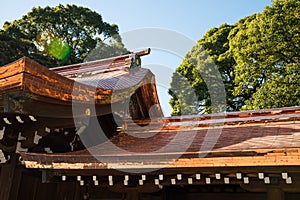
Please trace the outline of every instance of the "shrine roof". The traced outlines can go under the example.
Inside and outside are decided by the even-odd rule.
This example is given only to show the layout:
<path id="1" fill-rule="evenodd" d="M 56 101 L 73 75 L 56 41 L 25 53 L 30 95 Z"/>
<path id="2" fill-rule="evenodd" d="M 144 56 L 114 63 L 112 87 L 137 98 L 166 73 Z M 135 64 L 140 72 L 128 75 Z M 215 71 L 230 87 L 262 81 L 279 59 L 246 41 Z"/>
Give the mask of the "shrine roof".
<path id="1" fill-rule="evenodd" d="M 154 75 L 147 69 L 141 68 L 140 56 L 146 55 L 150 53 L 150 48 L 148 50 L 111 58 L 88 62 L 71 65 L 52 68 L 49 69 L 26 57 L 24 57 L 10 64 L 0 67 L 0 96 L 9 95 L 9 93 L 24 93 L 24 92 L 44 97 L 51 98 L 63 101 L 70 101 L 75 100 L 86 101 L 94 96 L 99 104 L 110 104 L 111 102 L 110 96 L 113 91 L 128 90 L 128 89 L 137 88 L 142 84 L 149 83 L 152 76 Z M 80 87 L 80 96 L 76 95 L 77 91 Z"/>
<path id="2" fill-rule="evenodd" d="M 105 143 L 94 146 L 82 151 L 63 154 L 47 154 L 23 153 L 22 156 L 25 162 L 26 167 L 30 168 L 69 169 L 124 169 L 167 168 L 176 168 L 215 167 L 258 166 L 294 166 L 300 164 L 300 107 L 290 107 L 288 108 L 269 109 L 265 110 L 227 113 L 197 116 L 170 117 L 149 121 L 144 120 L 127 122 L 127 126 L 124 131 L 115 136 Z"/>
<path id="3" fill-rule="evenodd" d="M 150 86 L 155 91 L 155 80 L 154 75 L 149 69 L 141 68 L 141 61 L 140 57 L 150 53 L 150 49 L 142 51 L 120 56 L 99 60 L 64 66 L 57 67 L 49 69 L 26 57 L 24 57 L 10 64 L 0 67 L 0 118 L 8 117 L 7 114 L 25 115 L 29 115 L 56 118 L 72 118 L 71 105 L 75 102 L 83 104 L 95 104 L 99 109 L 104 111 L 98 115 L 111 113 L 109 106 L 112 104 L 121 101 L 126 97 L 130 98 L 130 96 L 134 94 L 138 88 Z M 140 98 L 147 98 L 150 100 L 159 101 L 156 92 L 151 93 L 151 97 L 144 96 Z M 63 109 L 67 109 L 64 113 L 56 112 Z"/>

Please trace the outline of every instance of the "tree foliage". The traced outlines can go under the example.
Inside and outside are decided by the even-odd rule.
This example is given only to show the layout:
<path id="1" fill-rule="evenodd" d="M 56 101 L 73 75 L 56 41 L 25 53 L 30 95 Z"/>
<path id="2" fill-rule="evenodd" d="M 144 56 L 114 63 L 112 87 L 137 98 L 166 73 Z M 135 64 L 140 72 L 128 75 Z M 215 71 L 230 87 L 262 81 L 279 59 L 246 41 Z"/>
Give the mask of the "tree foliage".
<path id="1" fill-rule="evenodd" d="M 235 69 L 236 77 L 235 81 L 237 85 L 235 88 L 234 93 L 238 95 L 245 94 L 245 105 L 242 109 L 256 109 L 277 107 L 299 105 L 300 83 L 299 65 L 300 49 L 300 2 L 296 0 L 276 0 L 271 7 L 266 7 L 262 13 L 254 16 L 243 24 L 238 23 L 237 29 L 238 33 L 231 37 L 230 44 L 235 59 L 238 64 Z M 240 27 L 245 26 L 245 28 Z"/>
<path id="2" fill-rule="evenodd" d="M 234 26 L 225 24 L 217 28 L 213 28 L 208 31 L 203 38 L 198 41 L 197 43 L 187 55 L 181 65 L 176 70 L 173 76 L 169 93 L 172 97 L 170 103 L 173 109 L 172 115 L 207 113 L 214 111 L 211 105 L 210 91 L 208 89 L 207 84 L 201 75 L 206 74 L 210 76 L 209 79 L 214 79 L 216 74 L 210 73 L 210 69 L 215 65 L 220 73 L 224 82 L 226 88 L 227 102 L 227 110 L 235 110 L 240 107 L 240 103 L 238 99 L 232 95 L 233 87 L 233 83 L 234 77 L 233 68 L 236 64 L 231 52 L 229 50 L 229 46 L 228 35 Z M 192 101 L 189 99 L 191 95 L 186 95 L 187 93 L 191 93 L 195 94 Z M 181 76 L 181 80 L 177 79 Z"/>
<path id="3" fill-rule="evenodd" d="M 42 54 L 38 52 L 34 44 L 29 41 L 18 39 L 13 38 L 3 33 L 0 33 L 0 66 L 2 66 L 14 61 L 24 56 L 30 57 L 31 58 L 38 62 L 45 64 L 45 66 L 51 66 L 55 61 L 55 60 L 49 57 L 47 57 Z"/>
<path id="4" fill-rule="evenodd" d="M 31 49 L 32 47 L 31 43 L 19 41 L 9 36 L 4 34 L 0 34 L 0 66 L 4 65 L 8 63 L 16 60 L 20 58 L 20 55 L 24 55 L 24 56 L 28 55 L 28 49 Z"/>
<path id="5" fill-rule="evenodd" d="M 105 56 L 115 56 L 129 52 L 124 47 L 118 32 L 118 26 L 114 24 L 110 24 L 103 21 L 101 15 L 87 8 L 74 5 L 57 5 L 59 6 L 42 8 L 40 7 L 34 8 L 26 15 L 21 18 L 10 23 L 6 22 L 3 27 L 2 33 L 8 35 L 16 40 L 28 41 L 35 45 L 35 48 L 33 52 L 31 48 L 28 53 L 40 53 L 52 61 L 52 65 L 59 65 L 83 62 L 89 53 L 96 48 L 98 49 L 98 58 L 102 58 Z M 107 49 L 112 49 L 109 54 L 102 52 Z M 106 43 L 104 42 L 110 38 L 111 43 Z"/>
<path id="6" fill-rule="evenodd" d="M 174 74 L 169 92 L 172 96 L 170 103 L 173 109 L 173 115 L 203 113 L 207 113 L 214 112 L 214 108 L 212 107 L 208 88 L 200 73 L 209 73 L 209 65 L 214 62 L 222 76 L 226 91 L 226 111 L 234 111 L 246 109 L 257 109 L 300 105 L 299 94 L 300 96 L 300 80 L 299 67 L 300 45 L 300 2 L 297 0 L 275 0 L 271 7 L 266 7 L 262 13 L 256 14 L 246 17 L 233 25 L 221 25 L 220 27 L 210 29 L 197 43 L 187 55 L 182 63 L 176 70 L 177 74 Z M 197 101 L 192 101 L 188 100 L 186 94 L 185 87 L 186 81 L 190 84 L 197 96 Z M 209 58 L 203 56 L 205 51 L 209 56 Z M 183 76 L 180 83 L 178 77 Z M 196 108 L 195 112 L 191 111 L 191 108 Z"/>

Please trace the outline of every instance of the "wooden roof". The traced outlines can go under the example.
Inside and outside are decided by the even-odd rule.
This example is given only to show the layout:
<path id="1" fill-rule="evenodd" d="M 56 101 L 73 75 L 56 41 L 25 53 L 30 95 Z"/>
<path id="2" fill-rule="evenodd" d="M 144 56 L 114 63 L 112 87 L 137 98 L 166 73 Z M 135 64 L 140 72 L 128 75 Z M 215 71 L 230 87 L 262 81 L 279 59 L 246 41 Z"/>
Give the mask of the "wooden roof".
<path id="1" fill-rule="evenodd" d="M 0 113 L 12 113 L 38 116 L 45 117 L 69 118 L 73 117 L 73 113 L 70 111 L 72 103 L 76 103 L 90 105 L 96 104 L 100 110 L 99 115 L 103 114 L 107 114 L 111 112 L 108 107 L 112 104 L 124 100 L 124 97 L 129 97 L 133 95 L 138 88 L 146 87 L 150 87 L 154 92 L 150 94 L 146 94 L 140 97 L 159 105 L 155 85 L 155 79 L 150 70 L 140 67 L 141 63 L 140 56 L 149 55 L 150 49 L 147 50 L 121 56 L 100 60 L 77 64 L 53 68 L 49 69 L 41 65 L 30 59 L 25 57 L 5 66 L 0 67 Z M 63 112 L 58 112 L 58 110 L 63 110 Z"/>
<path id="2" fill-rule="evenodd" d="M 224 167 L 275 166 L 300 166 L 300 107 L 284 108 L 256 111 L 238 112 L 222 114 L 196 116 L 176 117 L 162 118 L 145 126 L 149 122 L 144 120 L 127 123 L 126 130 L 113 137 L 111 140 L 104 143 L 79 152 L 60 154 L 44 154 L 26 153 L 22 154 L 26 167 L 31 168 L 66 169 L 141 169 L 174 168 Z M 137 126 L 142 123 L 144 126 Z"/>
<path id="3" fill-rule="evenodd" d="M 153 75 L 149 70 L 141 68 L 134 69 L 134 67 L 140 65 L 140 56 L 149 54 L 150 50 L 149 50 L 126 55 L 102 60 L 59 67 L 49 69 L 37 63 L 30 59 L 25 57 L 0 68 L 0 95 L 8 95 L 13 92 L 28 92 L 33 94 L 69 102 L 76 100 L 87 102 L 92 98 L 95 98 L 95 101 L 100 104 L 111 104 L 110 94 L 114 91 L 122 92 L 122 89 L 135 89 L 144 83 L 150 83 L 151 78 Z M 116 81 L 122 81 L 118 86 L 116 88 Z M 128 69 L 133 69 L 130 73 Z M 99 84 L 94 84 L 96 80 Z"/>
<path id="4" fill-rule="evenodd" d="M 157 116 L 162 116 L 155 85 L 155 78 L 151 71 L 141 67 L 141 61 L 140 57 L 150 53 L 150 49 L 121 56 L 83 63 L 53 68 L 49 69 L 41 65 L 30 59 L 25 57 L 5 66 L 0 67 L 0 163 L 6 161 L 7 153 L 18 152 L 25 149 L 31 149 L 38 145 L 42 139 L 54 132 L 67 132 L 71 130 L 70 136 L 74 137 L 76 128 L 74 120 L 88 117 L 99 118 L 106 128 L 110 135 L 115 133 L 117 127 L 112 117 L 112 105 L 115 109 L 114 112 L 122 111 L 124 102 L 130 102 L 130 113 L 133 118 L 138 119 L 149 118 L 149 109 L 154 105 L 156 105 Z M 74 112 L 74 107 L 78 108 L 79 112 Z M 63 143 L 70 142 L 69 138 Z M 86 112 L 92 110 L 95 112 Z M 56 141 L 51 144 L 55 145 Z"/>
<path id="5" fill-rule="evenodd" d="M 249 180 L 256 184 L 276 182 L 284 186 L 285 190 L 294 189 L 285 185 L 300 180 L 300 111 L 300 107 L 294 107 L 204 115 L 172 117 L 163 117 L 156 90 L 155 79 L 150 70 L 141 68 L 140 56 L 147 55 L 149 50 L 97 61 L 48 69 L 27 58 L 23 58 L 15 62 L 0 68 L 0 163 L 5 163 L 11 154 L 19 153 L 21 162 L 27 169 L 42 169 L 46 181 L 59 178 L 63 181 L 77 179 L 81 185 L 91 182 L 104 184 L 109 187 L 117 182 L 123 186 L 149 184 L 155 191 L 163 185 L 172 185 L 209 184 L 213 183 L 220 184 L 240 184 L 250 189 Z M 72 147 L 80 128 L 75 126 L 74 119 L 85 120 L 90 117 L 100 123 L 101 127 L 111 134 L 110 139 L 99 142 L 93 137 L 103 133 L 91 126 L 87 125 L 90 132 L 89 139 L 96 142 L 79 150 Z M 130 99 L 131 120 L 126 119 L 120 127 L 115 123 L 111 108 L 114 103 L 123 101 L 125 97 Z M 74 102 L 86 108 L 95 108 L 96 113 L 91 116 L 85 113 L 74 115 L 72 108 Z M 147 175 L 135 175 L 129 180 L 128 172 L 141 173 L 147 172 Z M 156 110 L 155 115 L 150 121 L 149 111 L 155 106 Z M 84 137 L 79 137 L 85 144 Z"/>
<path id="6" fill-rule="evenodd" d="M 42 169 L 45 178 L 61 176 L 61 180 L 65 181 L 67 175 L 72 181 L 76 175 L 80 185 L 93 181 L 96 186 L 101 179 L 108 186 L 112 186 L 116 180 L 126 186 L 130 183 L 127 172 L 141 173 L 148 172 L 150 182 L 144 177 L 133 176 L 134 185 L 142 185 L 147 182 L 153 186 L 181 184 L 206 184 L 217 183 L 228 184 L 235 176 L 234 183 L 249 184 L 250 179 L 256 183 L 262 179 L 266 185 L 274 180 L 278 181 L 281 176 L 280 184 L 289 184 L 300 181 L 300 149 L 300 107 L 293 107 L 241 112 L 223 113 L 197 116 L 162 117 L 154 77 L 150 70 L 141 68 L 140 56 L 148 54 L 149 50 L 122 56 L 91 62 L 48 69 L 27 58 L 23 58 L 15 62 L 0 68 L 0 163 L 5 163 L 11 154 L 17 153 L 21 155 L 20 161 L 29 169 Z M 118 127 L 112 114 L 111 106 L 123 101 L 125 97 L 130 100 L 130 114 L 132 119 L 122 118 L 122 127 Z M 80 128 L 89 129 L 89 139 L 93 144 L 77 149 L 72 146 L 80 132 Z M 98 143 L 97 137 L 103 133 L 88 124 L 84 124 L 88 117 L 93 119 L 112 136 Z M 95 108 L 96 112 L 91 115 L 84 112 L 75 116 L 71 106 L 74 102 L 86 108 Z M 81 119 L 82 127 L 75 127 L 74 119 Z M 149 110 L 156 108 L 151 120 Z M 81 134 L 81 142 L 88 143 Z M 206 178 L 200 180 L 200 175 Z"/>

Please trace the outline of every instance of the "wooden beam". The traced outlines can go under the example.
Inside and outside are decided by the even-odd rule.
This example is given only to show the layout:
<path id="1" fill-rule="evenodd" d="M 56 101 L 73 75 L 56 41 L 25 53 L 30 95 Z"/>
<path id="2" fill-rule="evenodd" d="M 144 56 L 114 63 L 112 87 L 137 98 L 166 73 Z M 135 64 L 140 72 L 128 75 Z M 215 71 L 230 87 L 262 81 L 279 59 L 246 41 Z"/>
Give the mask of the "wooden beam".
<path id="1" fill-rule="evenodd" d="M 16 113 L 27 113 L 39 117 L 54 118 L 58 118 L 67 119 L 75 117 L 81 117 L 85 115 L 85 109 L 95 107 L 95 113 L 91 114 L 98 115 L 105 115 L 111 113 L 111 104 L 103 104 L 99 105 L 91 104 L 85 104 L 75 103 L 77 111 L 75 112 L 73 111 L 72 102 L 70 102 L 67 104 L 61 101 L 49 102 L 45 98 L 36 100 L 27 98 L 22 99 L 23 103 L 21 104 L 19 103 L 21 97 L 11 98 L 7 104 L 7 112 Z"/>

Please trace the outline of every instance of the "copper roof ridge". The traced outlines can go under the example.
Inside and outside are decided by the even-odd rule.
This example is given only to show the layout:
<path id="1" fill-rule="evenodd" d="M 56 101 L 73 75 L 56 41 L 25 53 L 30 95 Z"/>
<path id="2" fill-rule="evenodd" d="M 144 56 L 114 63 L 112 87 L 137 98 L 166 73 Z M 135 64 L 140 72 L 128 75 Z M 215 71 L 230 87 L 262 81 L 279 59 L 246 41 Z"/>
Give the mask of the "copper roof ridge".
<path id="1" fill-rule="evenodd" d="M 300 107 L 297 106 L 293 107 L 289 107 L 269 109 L 253 111 L 249 111 L 226 113 L 221 113 L 202 115 L 197 115 L 174 117 L 164 117 L 155 119 L 143 120 L 133 120 L 125 121 L 126 126 L 126 130 L 133 132 L 138 133 L 143 130 L 151 131 L 149 130 L 157 131 L 158 129 L 161 131 L 175 131 L 182 130 L 188 128 L 192 128 L 193 131 L 200 129 L 212 127 L 221 127 L 225 128 L 240 126 L 256 126 L 260 124 L 269 124 L 278 123 L 293 122 L 300 121 Z M 148 125 L 146 126 L 138 126 L 140 125 Z"/>
<path id="2" fill-rule="evenodd" d="M 165 159 L 167 155 L 168 156 L 179 156 L 178 159 L 183 158 L 190 156 L 194 156 L 194 158 L 205 158 L 218 157 L 247 156 L 271 156 L 275 155 L 280 154 L 286 155 L 292 153 L 300 154 L 300 147 L 291 147 L 289 148 L 280 148 L 276 149 L 272 148 L 255 148 L 242 150 L 236 149 L 225 150 L 221 149 L 209 150 L 205 150 L 194 152 L 188 152 L 190 151 L 182 152 L 181 151 L 175 152 L 133 152 L 111 153 L 99 154 L 95 153 L 93 149 L 85 149 L 77 151 L 62 153 L 46 153 L 24 152 L 20 152 L 21 156 L 26 160 L 34 160 L 33 156 L 34 157 L 43 157 L 41 156 L 58 157 L 69 158 L 75 156 L 90 157 L 94 157 L 96 160 L 100 158 L 110 157 L 113 159 L 117 160 L 117 157 L 148 156 L 155 157 L 159 157 L 163 156 Z M 98 148 L 96 146 L 91 148 Z M 204 157 L 200 156 L 204 154 Z"/>
<path id="3" fill-rule="evenodd" d="M 142 51 L 141 51 L 128 54 L 119 56 L 102 59 L 98 60 L 81 63 L 73 64 L 64 66 L 54 67 L 49 69 L 58 73 L 61 72 L 65 72 L 72 71 L 78 69 L 82 67 L 86 67 L 91 68 L 95 67 L 96 64 L 97 66 L 98 64 L 97 69 L 99 69 L 99 64 L 103 64 L 108 63 L 103 69 L 108 68 L 116 62 L 121 60 L 122 61 L 126 61 L 126 59 L 129 59 L 136 55 L 138 56 L 142 56 L 150 54 L 150 48 L 147 49 Z"/>
<path id="4" fill-rule="evenodd" d="M 151 121 L 154 122 L 160 122 L 169 123 L 173 122 L 192 121 L 201 121 L 214 119 L 218 119 L 239 118 L 247 118 L 265 116 L 278 116 L 286 114 L 300 114 L 300 106 L 294 106 L 290 107 L 274 108 L 269 109 L 255 110 L 241 111 L 229 112 L 221 113 L 217 113 L 198 115 L 186 115 L 178 116 L 160 117 L 155 119 L 137 120 L 133 120 L 135 124 L 136 123 L 146 123 Z"/>
<path id="5" fill-rule="evenodd" d="M 300 106 L 292 106 L 290 107 L 272 108 L 268 109 L 254 110 L 241 111 L 229 112 L 217 113 L 198 115 L 191 115 L 175 116 L 165 117 L 165 120 L 170 121 L 183 121 L 193 119 L 201 120 L 217 118 L 244 118 L 262 116 L 267 115 L 271 116 L 280 114 L 295 113 L 300 112 Z"/>

